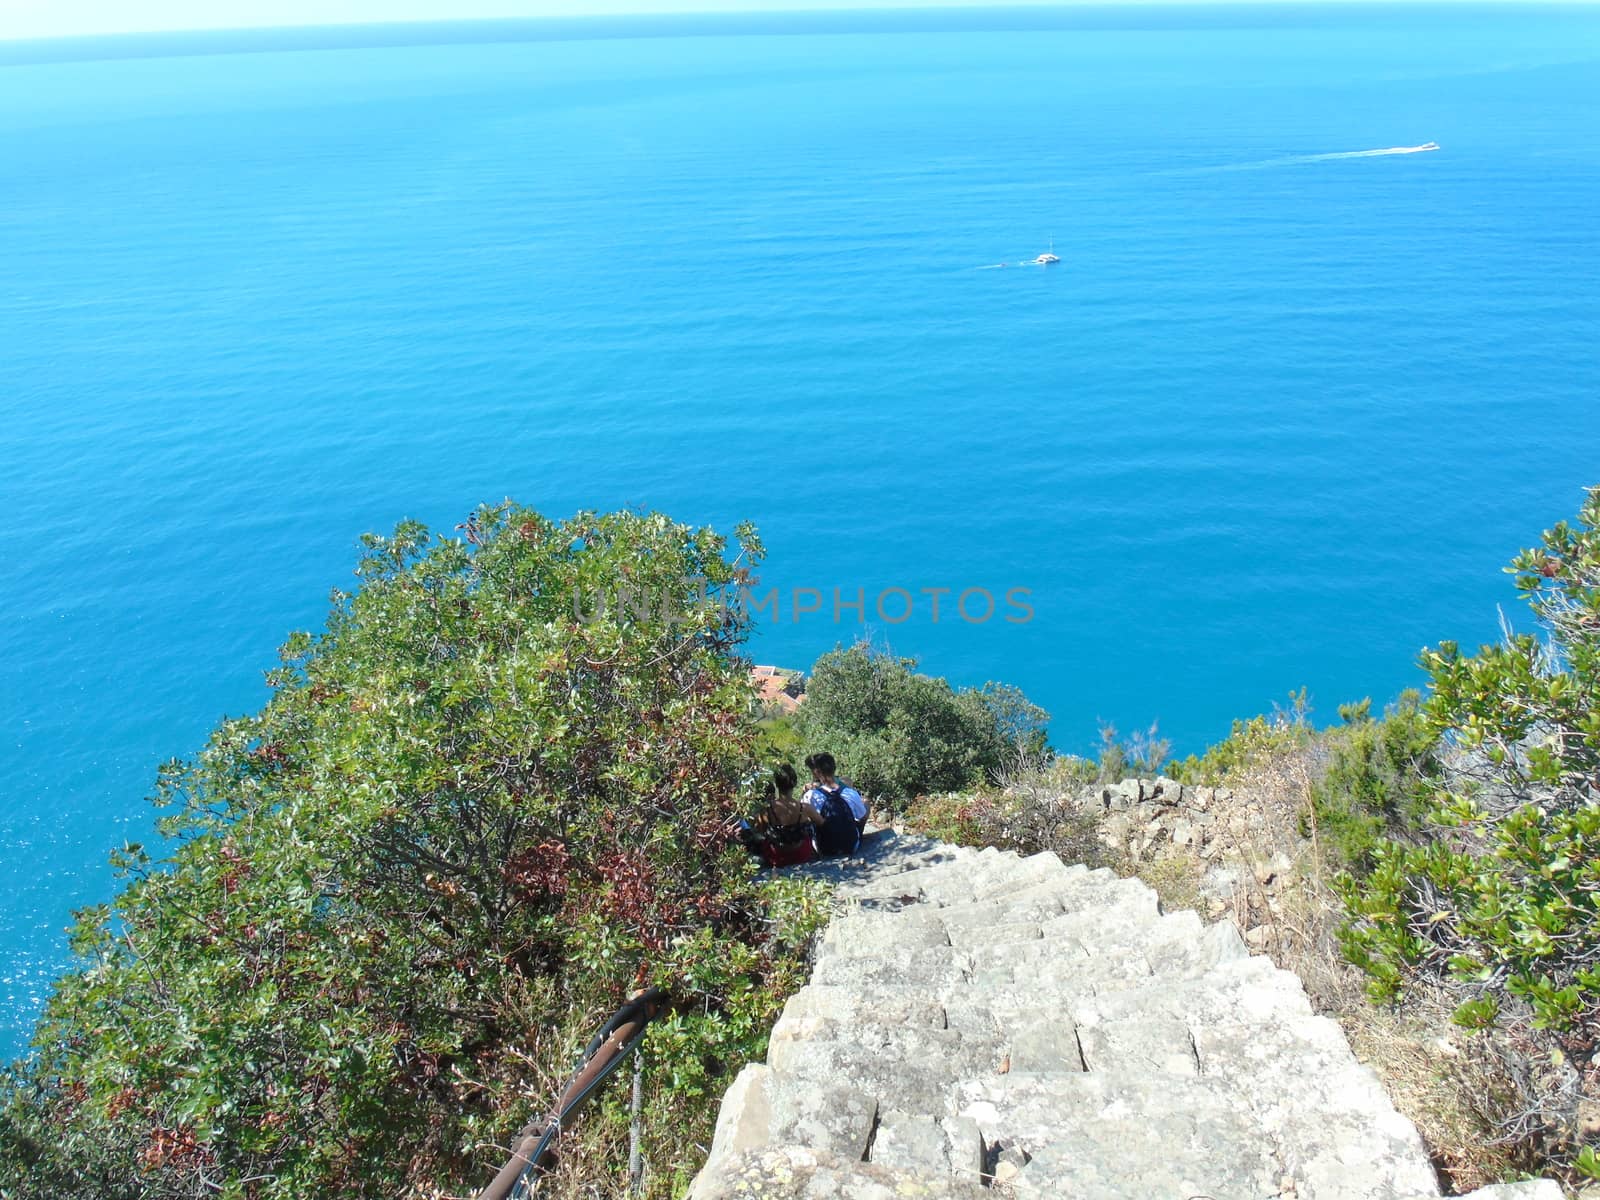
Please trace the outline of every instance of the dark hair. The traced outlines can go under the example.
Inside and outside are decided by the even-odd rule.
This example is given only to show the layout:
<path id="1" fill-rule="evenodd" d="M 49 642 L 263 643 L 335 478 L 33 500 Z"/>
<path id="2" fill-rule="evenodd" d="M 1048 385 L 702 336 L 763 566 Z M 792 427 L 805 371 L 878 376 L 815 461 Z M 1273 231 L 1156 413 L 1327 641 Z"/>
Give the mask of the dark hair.
<path id="1" fill-rule="evenodd" d="M 790 764 L 786 762 L 778 765 L 773 772 L 773 780 L 778 790 L 784 792 L 789 792 L 797 785 L 798 777 L 795 768 Z"/>
<path id="2" fill-rule="evenodd" d="M 832 754 L 824 751 L 815 753 L 807 757 L 805 761 L 807 768 L 828 776 L 833 776 L 836 771 L 836 760 Z"/>

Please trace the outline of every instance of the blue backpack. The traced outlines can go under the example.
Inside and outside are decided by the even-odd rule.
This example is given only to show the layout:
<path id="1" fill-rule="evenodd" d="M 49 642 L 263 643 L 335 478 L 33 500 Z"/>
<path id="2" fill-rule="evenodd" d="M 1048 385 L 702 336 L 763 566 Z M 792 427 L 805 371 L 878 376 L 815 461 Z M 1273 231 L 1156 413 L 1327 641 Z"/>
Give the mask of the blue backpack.
<path id="1" fill-rule="evenodd" d="M 823 801 L 817 809 L 823 823 L 816 831 L 816 841 L 819 852 L 825 856 L 840 856 L 852 854 L 859 848 L 860 832 L 850 806 L 844 796 L 842 786 L 831 790 L 822 789 Z"/>

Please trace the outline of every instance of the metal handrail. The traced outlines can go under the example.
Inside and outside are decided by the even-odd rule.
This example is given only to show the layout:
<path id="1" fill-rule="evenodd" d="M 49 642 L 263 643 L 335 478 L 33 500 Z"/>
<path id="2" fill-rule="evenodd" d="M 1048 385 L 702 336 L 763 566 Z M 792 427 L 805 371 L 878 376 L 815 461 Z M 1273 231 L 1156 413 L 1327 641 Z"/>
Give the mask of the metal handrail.
<path id="1" fill-rule="evenodd" d="M 671 999 L 665 989 L 651 988 L 633 997 L 614 1014 L 592 1038 L 579 1061 L 578 1070 L 563 1091 L 552 1112 L 529 1123 L 516 1136 L 512 1156 L 490 1184 L 478 1194 L 478 1200 L 528 1200 L 553 1157 L 556 1138 L 573 1123 L 576 1114 L 641 1041 L 650 1022 L 667 1009 Z"/>

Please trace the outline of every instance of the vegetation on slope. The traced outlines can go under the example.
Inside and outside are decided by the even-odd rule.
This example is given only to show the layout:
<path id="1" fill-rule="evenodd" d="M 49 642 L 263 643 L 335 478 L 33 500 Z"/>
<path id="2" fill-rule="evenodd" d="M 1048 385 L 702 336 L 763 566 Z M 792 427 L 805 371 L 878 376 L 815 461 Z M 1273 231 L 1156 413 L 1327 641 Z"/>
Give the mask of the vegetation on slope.
<path id="1" fill-rule="evenodd" d="M 1343 890 L 1354 918 L 1344 937 L 1347 953 L 1371 975 L 1373 996 L 1390 1001 L 1418 982 L 1445 987 L 1459 999 L 1454 1018 L 1467 1028 L 1494 1028 L 1543 1065 L 1526 1073 L 1521 1108 L 1508 1117 L 1509 1131 L 1579 1175 L 1600 1179 L 1600 630 L 1600 492 L 1591 491 L 1575 523 L 1561 523 L 1545 533 L 1539 546 L 1520 553 L 1510 568 L 1536 616 L 1541 632 L 1516 634 L 1469 655 L 1451 642 L 1423 654 L 1432 681 L 1425 715 L 1451 748 L 1451 768 L 1430 798 L 1423 839 L 1386 839 L 1372 846 L 1370 872 L 1346 877 Z"/>
<path id="2" fill-rule="evenodd" d="M 36 1035 L 36 1053 L 0 1083 L 0 1193 L 12 1200 L 70 1194 L 115 1198 L 426 1196 L 470 1192 L 496 1170 L 512 1132 L 548 1104 L 562 1069 L 602 1015 L 644 982 L 668 984 L 685 1003 L 650 1035 L 643 1133 L 653 1195 L 681 1189 L 731 1069 L 760 1053 L 818 907 L 795 885 L 757 885 L 746 855 L 728 844 L 725 821 L 758 736 L 739 645 L 747 630 L 739 606 L 718 604 L 762 549 L 750 529 L 729 540 L 652 514 L 582 515 L 560 522 L 509 505 L 481 510 L 450 539 L 407 522 L 391 538 L 369 537 L 356 594 L 336 594 L 325 634 L 291 637 L 259 714 L 223 722 L 198 758 L 163 770 L 156 799 L 164 812 L 160 858 L 132 845 L 116 856 L 126 884 L 113 903 L 83 912 L 73 940 L 83 966 L 60 981 Z M 651 603 L 598 608 L 622 587 Z"/>
<path id="3" fill-rule="evenodd" d="M 758 723 L 737 649 L 747 630 L 740 607 L 723 603 L 761 546 L 633 513 L 556 522 L 510 506 L 483 510 L 451 540 L 410 525 L 370 542 L 358 594 L 337 596 L 326 634 L 291 638 L 262 713 L 224 724 L 198 759 L 165 770 L 158 791 L 171 841 L 161 862 L 130 846 L 117 857 L 129 884 L 113 904 L 85 913 L 74 940 L 85 966 L 62 981 L 40 1027 L 35 1058 L 0 1081 L 0 1196 L 305 1197 L 458 1194 L 492 1169 L 508 1134 L 549 1099 L 561 1063 L 600 1014 L 638 983 L 662 981 L 693 1000 L 650 1035 L 644 1130 L 652 1195 L 682 1191 L 731 1066 L 757 1055 L 821 911 L 815 894 L 793 884 L 759 883 L 725 836 L 729 805 L 763 760 L 827 748 L 877 804 L 947 838 L 1135 868 L 1100 836 L 1097 813 L 1076 802 L 1089 784 L 1158 773 L 1249 793 L 1264 849 L 1299 848 L 1290 880 L 1273 897 L 1274 953 L 1298 971 L 1423 1128 L 1444 1174 L 1467 1187 L 1516 1169 L 1600 1178 L 1600 488 L 1573 524 L 1558 525 L 1512 566 L 1543 630 L 1468 654 L 1447 643 L 1423 656 L 1431 681 L 1374 716 L 1370 702 L 1341 706 L 1338 726 L 1315 729 L 1304 692 L 1276 712 L 1242 721 L 1206 754 L 1170 764 L 1156 728 L 1123 742 L 1108 730 L 1096 761 L 1050 752 L 1042 712 L 1013 687 L 960 690 L 863 645 L 819 659 L 798 715 Z M 614 1145 L 626 1116 L 611 1102 L 575 1156 L 589 1192 L 620 1171 L 620 1156 L 582 1152 Z M 1199 875 L 1147 859 L 1136 869 L 1191 898 Z M 1365 1010 L 1341 952 L 1364 972 L 1382 1009 Z"/>

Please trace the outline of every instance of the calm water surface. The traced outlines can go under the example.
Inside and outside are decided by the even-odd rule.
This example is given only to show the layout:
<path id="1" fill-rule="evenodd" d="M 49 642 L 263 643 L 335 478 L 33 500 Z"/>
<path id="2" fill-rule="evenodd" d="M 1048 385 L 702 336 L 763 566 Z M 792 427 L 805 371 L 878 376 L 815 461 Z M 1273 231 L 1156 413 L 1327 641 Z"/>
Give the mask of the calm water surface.
<path id="1" fill-rule="evenodd" d="M 449 528 L 480 502 L 511 496 L 554 513 L 637 503 L 701 523 L 756 519 L 772 551 L 763 579 L 782 588 L 1030 588 L 1032 622 L 871 621 L 871 634 L 961 684 L 1015 681 L 1052 711 L 1058 745 L 1087 748 L 1099 722 L 1160 726 L 1190 751 L 1303 685 L 1319 708 L 1407 686 L 1424 643 L 1494 636 L 1497 604 L 1516 603 L 1499 566 L 1600 478 L 1600 9 L 1091 9 L 1083 12 L 466 28 L 0 47 L 0 617 L 0 1053 L 18 1048 L 64 953 L 69 910 L 111 894 L 105 851 L 150 829 L 145 796 L 160 759 L 194 751 L 220 715 L 253 709 L 282 635 L 321 622 L 329 587 L 349 585 L 358 535 L 411 516 Z M 754 656 L 799 666 L 863 629 L 825 614 L 764 627 Z M 1040 253 L 1054 239 L 1059 269 L 993 269 Z M 1438 153 L 1336 156 L 1433 141 Z"/>

